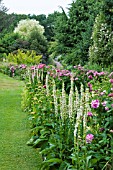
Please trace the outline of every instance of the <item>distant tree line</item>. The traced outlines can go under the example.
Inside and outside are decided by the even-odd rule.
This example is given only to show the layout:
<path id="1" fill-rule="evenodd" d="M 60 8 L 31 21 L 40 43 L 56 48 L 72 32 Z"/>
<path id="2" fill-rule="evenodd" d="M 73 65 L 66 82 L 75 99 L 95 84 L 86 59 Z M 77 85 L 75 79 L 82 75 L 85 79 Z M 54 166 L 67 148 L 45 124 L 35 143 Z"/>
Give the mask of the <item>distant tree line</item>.
<path id="1" fill-rule="evenodd" d="M 47 16 L 44 14 L 36 15 L 14 14 L 16 13 L 7 14 L 7 9 L 3 5 L 1 0 L 0 1 L 0 58 L 5 54 L 3 53 L 9 54 L 7 53 L 13 52 L 19 49 L 34 50 L 38 53 L 41 53 L 48 56 L 55 58 L 59 56 L 62 63 L 69 65 L 74 65 L 79 64 L 83 65 L 87 63 L 98 63 L 99 65 L 106 66 L 113 64 L 113 48 L 112 50 L 113 42 L 113 0 L 73 0 L 68 9 L 68 13 L 67 14 L 61 6 L 61 12 L 55 12 Z M 20 20 L 24 20 L 26 19 L 34 19 L 40 22 L 38 23 L 44 27 L 44 35 L 45 39 L 41 39 L 38 33 L 33 32 L 29 40 L 23 39 L 17 34 L 14 33 L 14 30 L 17 26 Z"/>

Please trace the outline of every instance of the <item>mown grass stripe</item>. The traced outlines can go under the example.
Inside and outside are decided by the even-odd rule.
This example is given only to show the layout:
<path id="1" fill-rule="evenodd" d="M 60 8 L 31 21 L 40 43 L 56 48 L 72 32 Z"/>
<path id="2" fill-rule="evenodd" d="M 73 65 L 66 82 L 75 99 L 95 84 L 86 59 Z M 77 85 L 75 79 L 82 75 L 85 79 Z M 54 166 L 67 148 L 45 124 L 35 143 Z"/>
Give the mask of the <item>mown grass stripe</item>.
<path id="1" fill-rule="evenodd" d="M 29 136 L 29 122 L 28 122 L 26 113 L 22 112 L 21 107 L 21 95 L 23 86 L 23 82 L 12 79 L 7 76 L 0 73 L 0 169 L 3 170 L 38 170 L 41 162 L 41 156 L 39 155 L 38 150 L 36 150 L 26 145 L 27 140 L 28 142 Z"/>

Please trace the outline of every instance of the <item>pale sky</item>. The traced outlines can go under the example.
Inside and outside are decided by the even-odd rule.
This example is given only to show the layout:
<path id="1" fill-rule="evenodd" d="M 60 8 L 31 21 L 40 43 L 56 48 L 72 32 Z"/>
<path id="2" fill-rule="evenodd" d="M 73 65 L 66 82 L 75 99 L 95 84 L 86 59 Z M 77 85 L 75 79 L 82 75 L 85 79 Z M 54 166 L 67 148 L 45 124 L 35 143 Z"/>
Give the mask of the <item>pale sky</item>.
<path id="1" fill-rule="evenodd" d="M 26 14 L 33 14 L 38 15 L 43 14 L 47 15 L 53 13 L 55 11 L 60 11 L 61 13 L 61 8 L 60 10 L 59 6 L 62 6 L 66 12 L 68 11 L 67 8 L 71 6 L 68 5 L 71 4 L 73 0 L 3 0 L 2 2 L 6 8 L 7 6 L 8 10 L 9 8 L 8 13 Z"/>

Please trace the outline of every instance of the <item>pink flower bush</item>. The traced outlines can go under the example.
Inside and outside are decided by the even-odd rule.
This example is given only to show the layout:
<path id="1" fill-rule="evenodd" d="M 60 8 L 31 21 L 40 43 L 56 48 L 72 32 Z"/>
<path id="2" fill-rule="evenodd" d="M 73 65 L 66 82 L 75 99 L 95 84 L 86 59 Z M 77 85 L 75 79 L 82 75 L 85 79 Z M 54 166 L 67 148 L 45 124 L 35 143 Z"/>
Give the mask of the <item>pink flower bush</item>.
<path id="1" fill-rule="evenodd" d="M 92 134 L 87 134 L 86 137 L 86 143 L 91 143 L 94 138 L 94 135 Z"/>
<path id="2" fill-rule="evenodd" d="M 91 103 L 91 107 L 94 108 L 98 108 L 100 104 L 99 100 L 93 100 Z"/>

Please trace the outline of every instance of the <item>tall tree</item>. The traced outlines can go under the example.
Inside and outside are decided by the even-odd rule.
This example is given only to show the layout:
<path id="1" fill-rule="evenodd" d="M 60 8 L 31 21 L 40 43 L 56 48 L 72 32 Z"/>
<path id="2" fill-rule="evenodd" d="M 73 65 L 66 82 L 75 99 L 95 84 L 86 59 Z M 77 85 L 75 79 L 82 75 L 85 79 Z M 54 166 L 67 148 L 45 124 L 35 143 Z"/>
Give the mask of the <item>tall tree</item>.
<path id="1" fill-rule="evenodd" d="M 6 16 L 6 14 L 7 8 L 3 5 L 2 0 L 0 0 L 0 34 L 2 32 L 5 27 L 6 21 L 7 14 Z"/>
<path id="2" fill-rule="evenodd" d="M 102 0 L 102 10 L 100 14 L 96 17 L 92 35 L 93 45 L 90 47 L 89 54 L 90 55 L 89 60 L 92 63 L 97 63 L 101 65 L 103 67 L 107 67 L 112 65 L 113 63 L 113 29 L 113 1 L 111 0 Z"/>
<path id="3" fill-rule="evenodd" d="M 89 47 L 91 44 L 91 40 L 90 38 L 92 33 L 92 29 L 94 22 L 95 18 L 98 13 L 100 2 L 99 0 L 75 0 L 77 1 L 73 1 L 70 5 L 68 16 L 67 18 L 60 19 L 58 25 L 57 23 L 56 36 L 57 34 L 56 38 L 58 42 L 58 49 L 63 49 L 59 51 L 61 55 L 62 54 L 65 54 L 64 58 L 65 62 L 69 64 L 74 64 L 72 65 L 79 63 L 83 64 L 88 61 L 88 53 Z"/>

